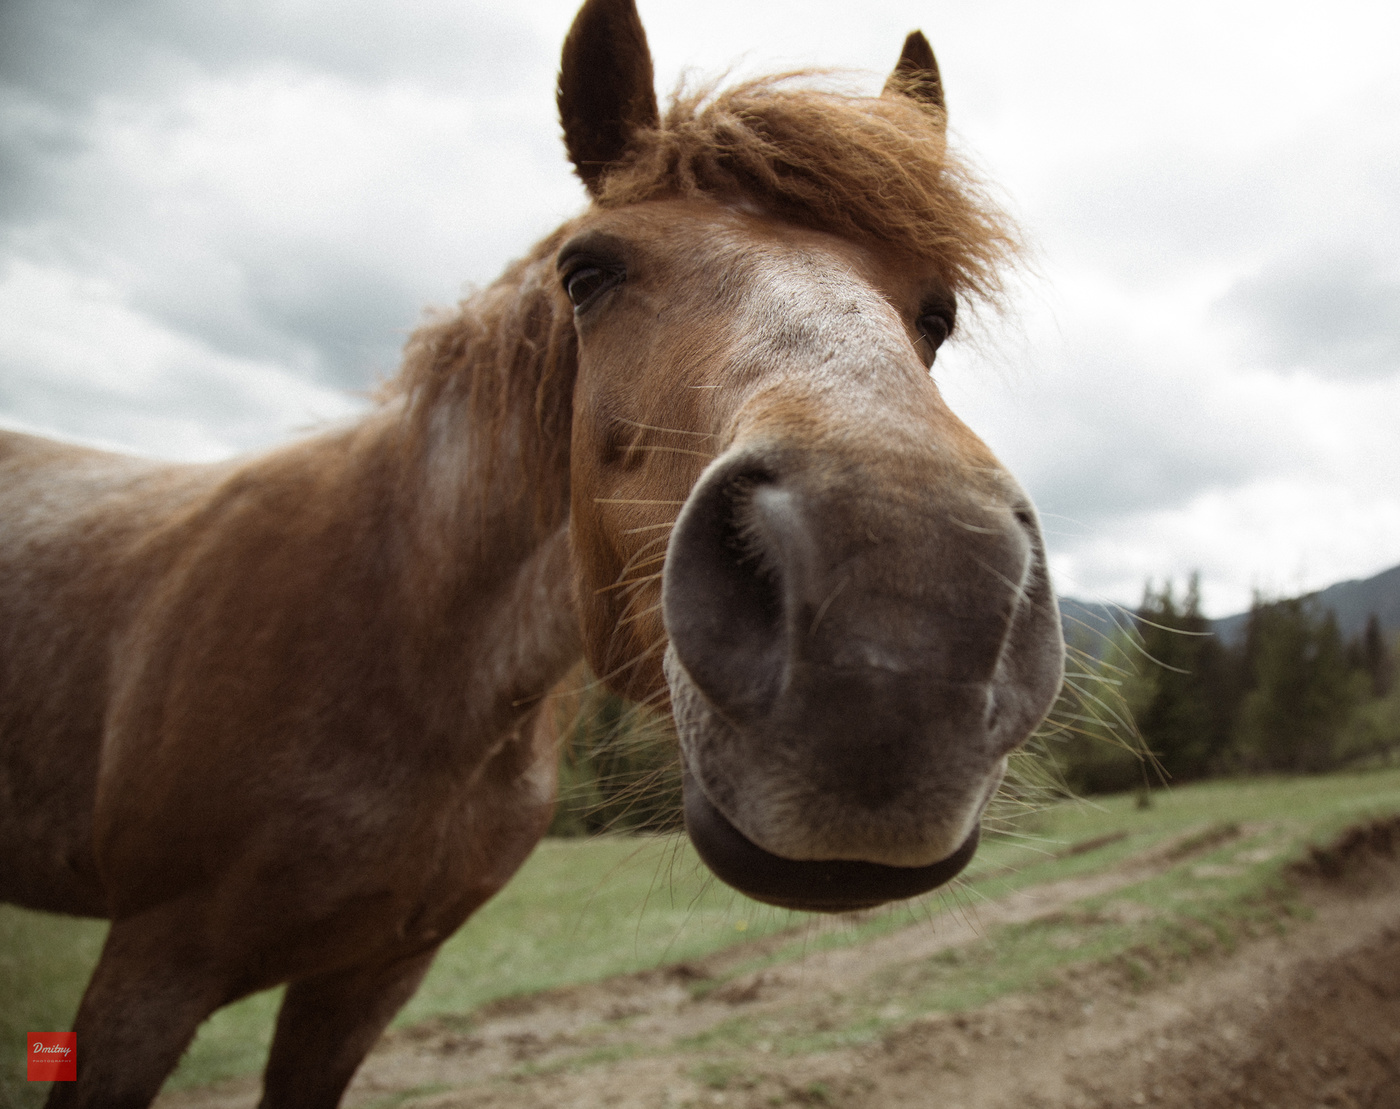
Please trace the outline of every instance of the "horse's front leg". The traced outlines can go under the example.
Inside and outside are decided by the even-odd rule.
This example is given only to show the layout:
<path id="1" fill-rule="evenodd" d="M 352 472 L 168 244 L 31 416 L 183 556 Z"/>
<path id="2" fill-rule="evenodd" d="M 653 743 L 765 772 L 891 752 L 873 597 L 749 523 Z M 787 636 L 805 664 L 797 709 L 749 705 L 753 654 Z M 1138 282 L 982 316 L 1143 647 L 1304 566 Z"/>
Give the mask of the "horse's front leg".
<path id="1" fill-rule="evenodd" d="M 96 968 L 86 990 L 74 1024 L 79 1051 L 76 1082 L 54 1083 L 47 1103 L 48 1109 L 142 1109 L 152 1101 L 204 1019 L 229 999 L 231 983 L 200 942 L 202 914 L 197 906 L 183 899 L 113 923 Z"/>
<path id="2" fill-rule="evenodd" d="M 394 1015 L 414 993 L 436 954 L 435 946 L 424 952 L 387 962 L 364 965 L 303 979 L 290 984 L 283 1000 L 268 1061 L 260 1109 L 334 1109 L 353 1074 Z"/>

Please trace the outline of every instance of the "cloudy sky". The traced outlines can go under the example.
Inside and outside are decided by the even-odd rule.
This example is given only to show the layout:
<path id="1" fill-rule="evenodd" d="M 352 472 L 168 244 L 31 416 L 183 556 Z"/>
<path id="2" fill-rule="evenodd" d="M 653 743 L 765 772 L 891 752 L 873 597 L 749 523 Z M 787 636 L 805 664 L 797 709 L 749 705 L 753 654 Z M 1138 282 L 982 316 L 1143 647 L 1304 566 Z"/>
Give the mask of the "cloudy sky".
<path id="1" fill-rule="evenodd" d="M 869 71 L 873 92 L 912 27 L 928 33 L 943 67 L 956 139 L 999 187 L 1034 242 L 1033 270 L 1019 282 L 1013 310 L 939 356 L 938 379 L 956 409 L 1010 463 L 1041 507 L 1061 591 L 1134 604 L 1144 584 L 1201 570 L 1208 613 L 1241 610 L 1255 589 L 1282 595 L 1370 574 L 1400 562 L 1400 63 L 1400 11 L 1392 2 L 1123 4 L 1120 0 L 845 0 L 639 0 L 664 92 L 688 65 L 703 73 L 826 65 Z M 363 393 L 395 368 L 399 346 L 425 306 L 455 302 L 584 202 L 560 150 L 551 86 L 574 0 L 3 0 L 0 4 L 0 424 L 172 459 L 209 459 L 258 448 L 363 408 Z"/>

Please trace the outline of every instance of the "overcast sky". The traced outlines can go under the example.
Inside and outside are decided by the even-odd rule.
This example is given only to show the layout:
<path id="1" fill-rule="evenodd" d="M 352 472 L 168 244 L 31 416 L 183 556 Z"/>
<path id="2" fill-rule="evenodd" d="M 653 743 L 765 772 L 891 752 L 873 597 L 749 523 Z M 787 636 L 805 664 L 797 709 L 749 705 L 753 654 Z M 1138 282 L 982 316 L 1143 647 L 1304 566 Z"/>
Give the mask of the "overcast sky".
<path id="1" fill-rule="evenodd" d="M 1020 282 L 1012 313 L 939 355 L 937 377 L 953 405 L 1017 473 L 1041 508 L 1060 590 L 1134 605 L 1145 583 L 1201 570 L 1207 611 L 1218 616 L 1247 607 L 1252 590 L 1291 594 L 1400 563 L 1400 8 L 1391 3 L 1101 2 L 830 0 L 639 0 L 664 93 L 687 65 L 707 74 L 824 65 L 868 71 L 874 92 L 914 26 L 928 33 L 943 67 L 955 138 L 997 185 L 1035 244 L 1034 272 Z M 0 0 L 0 424 L 162 457 L 205 460 L 265 446 L 363 408 L 362 393 L 396 368 L 399 346 L 425 306 L 453 303 L 584 203 L 561 152 L 551 98 L 559 47 L 576 5 L 570 0 Z"/>

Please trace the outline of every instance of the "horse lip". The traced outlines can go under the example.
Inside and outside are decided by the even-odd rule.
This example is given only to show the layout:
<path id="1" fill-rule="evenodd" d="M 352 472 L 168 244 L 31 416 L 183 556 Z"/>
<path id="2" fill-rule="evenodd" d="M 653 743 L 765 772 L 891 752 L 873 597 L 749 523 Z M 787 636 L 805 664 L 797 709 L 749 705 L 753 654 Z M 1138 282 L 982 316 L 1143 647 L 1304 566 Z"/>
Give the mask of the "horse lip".
<path id="1" fill-rule="evenodd" d="M 905 867 L 849 860 L 791 860 L 770 852 L 746 838 L 710 800 L 682 758 L 684 810 L 686 829 L 703 862 L 723 881 L 753 899 L 786 909 L 836 913 L 867 909 L 891 901 L 914 897 L 947 883 L 965 868 L 976 852 L 981 828 L 976 824 L 962 846 L 941 861 L 921 867 Z"/>

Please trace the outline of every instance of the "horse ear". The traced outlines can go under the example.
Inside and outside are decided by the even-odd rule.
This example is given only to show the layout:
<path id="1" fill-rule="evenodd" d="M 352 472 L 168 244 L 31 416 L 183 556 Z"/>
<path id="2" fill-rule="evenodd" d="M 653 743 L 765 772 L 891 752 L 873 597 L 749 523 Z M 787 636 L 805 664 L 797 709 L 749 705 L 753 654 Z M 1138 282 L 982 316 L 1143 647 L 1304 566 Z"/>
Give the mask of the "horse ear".
<path id="1" fill-rule="evenodd" d="M 921 31 L 913 31 L 906 38 L 901 55 L 882 92 L 886 96 L 905 95 L 929 109 L 934 109 L 946 115 L 946 106 L 938 66 L 930 45 Z"/>
<path id="2" fill-rule="evenodd" d="M 564 44 L 557 93 L 557 101 L 567 152 L 578 174 L 592 195 L 598 195 L 607 169 L 620 160 L 633 136 L 640 130 L 657 126 L 659 118 L 651 56 L 634 0 L 587 0 L 577 15 Z"/>

